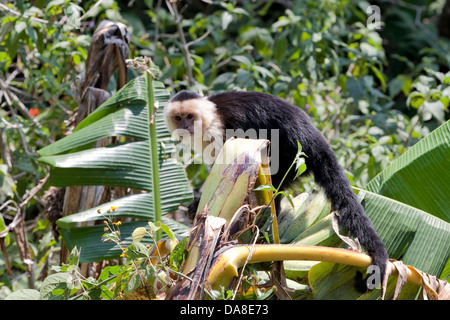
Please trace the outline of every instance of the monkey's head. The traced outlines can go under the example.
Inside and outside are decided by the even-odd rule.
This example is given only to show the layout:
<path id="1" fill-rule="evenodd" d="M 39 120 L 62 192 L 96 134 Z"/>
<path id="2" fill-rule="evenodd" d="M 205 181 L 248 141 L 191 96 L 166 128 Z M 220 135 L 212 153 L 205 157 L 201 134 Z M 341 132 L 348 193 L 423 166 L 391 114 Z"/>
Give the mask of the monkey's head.
<path id="1" fill-rule="evenodd" d="M 195 93 L 186 91 L 181 91 L 168 101 L 164 109 L 166 125 L 172 133 L 172 137 L 177 140 L 183 140 L 184 143 L 190 143 L 196 154 L 203 154 L 204 161 L 208 164 L 212 164 L 216 156 L 222 147 L 225 134 L 223 124 L 218 114 L 216 105 L 206 97 L 203 97 Z M 193 142 L 198 140 L 200 143 Z M 186 134 L 189 135 L 186 140 Z M 207 149 L 210 144 L 211 148 Z M 207 152 L 203 152 L 206 148 Z"/>
<path id="2" fill-rule="evenodd" d="M 194 122 L 201 122 L 202 134 L 210 128 L 217 118 L 215 104 L 209 101 L 207 97 L 203 97 L 193 92 L 181 91 L 168 101 L 164 109 L 166 122 L 167 126 L 171 132 L 178 129 L 183 130 L 187 130 L 192 136 L 194 133 Z"/>

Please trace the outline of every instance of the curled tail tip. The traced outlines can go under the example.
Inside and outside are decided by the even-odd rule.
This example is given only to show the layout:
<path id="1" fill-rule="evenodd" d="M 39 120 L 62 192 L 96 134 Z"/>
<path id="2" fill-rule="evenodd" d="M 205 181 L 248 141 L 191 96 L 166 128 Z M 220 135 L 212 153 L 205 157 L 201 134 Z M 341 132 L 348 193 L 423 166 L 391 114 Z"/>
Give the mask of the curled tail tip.
<path id="1" fill-rule="evenodd" d="M 367 271 L 368 276 L 366 280 L 366 284 L 368 289 L 372 289 L 381 288 L 382 291 L 381 296 L 383 300 L 387 285 L 387 281 L 390 274 L 389 263 L 389 258 L 386 250 L 384 248 L 376 253 L 372 255 L 372 262 Z"/>

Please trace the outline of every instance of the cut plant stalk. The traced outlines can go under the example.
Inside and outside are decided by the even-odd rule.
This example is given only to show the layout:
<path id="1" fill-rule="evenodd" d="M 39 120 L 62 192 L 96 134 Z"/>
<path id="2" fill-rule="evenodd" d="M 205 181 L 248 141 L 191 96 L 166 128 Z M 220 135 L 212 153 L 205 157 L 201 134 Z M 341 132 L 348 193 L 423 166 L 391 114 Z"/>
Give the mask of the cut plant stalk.
<path id="1" fill-rule="evenodd" d="M 366 268 L 371 264 L 371 258 L 366 254 L 346 249 L 316 246 L 300 245 L 276 245 L 272 244 L 266 245 L 254 245 L 235 246 L 223 252 L 215 261 L 211 269 L 207 279 L 212 289 L 218 290 L 221 286 L 227 287 L 233 278 L 239 275 L 238 270 L 245 264 L 262 262 L 294 260 L 321 261 L 345 264 L 357 267 Z M 422 281 L 418 274 L 408 269 L 407 276 L 407 280 L 419 285 L 423 285 Z M 391 262 L 392 275 L 395 275 L 399 272 Z"/>
<path id="2" fill-rule="evenodd" d="M 267 163 L 265 156 L 268 144 L 268 140 L 231 139 L 226 142 L 217 158 L 206 182 L 193 227 L 190 233 L 186 250 L 187 256 L 179 270 L 194 281 L 180 279 L 168 299 L 185 299 L 202 298 L 204 293 L 203 286 L 211 264 L 212 258 L 217 248 L 218 239 L 222 243 L 229 241 L 229 232 L 222 234 L 222 229 L 232 223 L 233 234 L 247 228 L 248 216 L 243 215 L 233 219 L 243 206 L 256 207 L 262 205 L 266 206 L 270 204 L 271 198 L 266 190 L 253 191 L 256 183 L 263 184 L 270 183 L 270 175 L 261 168 L 263 163 Z M 278 233 L 275 234 L 278 242 Z"/>
<path id="3" fill-rule="evenodd" d="M 258 202 L 263 204 L 270 205 L 271 210 L 273 218 L 272 225 L 273 231 L 274 243 L 279 244 L 280 242 L 280 238 L 278 228 L 278 221 L 276 215 L 275 202 L 273 201 L 274 193 L 272 190 L 263 190 L 261 191 L 255 191 L 255 196 Z M 255 188 L 265 185 L 270 185 L 271 183 L 270 169 L 269 169 L 268 165 L 262 164 L 260 168 L 257 180 L 255 184 Z"/>

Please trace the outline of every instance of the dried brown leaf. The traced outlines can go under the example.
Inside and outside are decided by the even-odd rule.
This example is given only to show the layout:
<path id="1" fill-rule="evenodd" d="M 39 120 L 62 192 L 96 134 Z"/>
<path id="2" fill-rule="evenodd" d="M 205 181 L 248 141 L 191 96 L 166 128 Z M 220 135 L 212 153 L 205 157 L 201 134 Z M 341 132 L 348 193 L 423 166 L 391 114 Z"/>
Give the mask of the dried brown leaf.
<path id="1" fill-rule="evenodd" d="M 424 300 L 450 300 L 450 284 L 446 281 L 439 279 L 435 276 L 430 275 L 411 266 L 408 268 L 412 269 L 420 275 L 422 280 L 423 292 L 423 296 Z"/>
<path id="2" fill-rule="evenodd" d="M 403 264 L 403 262 L 394 260 L 390 260 L 391 265 L 398 275 L 399 280 L 398 280 L 394 295 L 394 299 L 397 299 L 406 281 L 407 280 L 423 287 L 423 300 L 450 300 L 450 284 L 446 281 L 438 279 L 437 277 L 426 273 L 412 266 Z"/>
<path id="3" fill-rule="evenodd" d="M 397 299 L 402 289 L 407 281 L 408 267 L 409 266 L 405 265 L 402 261 L 396 261 L 392 260 L 391 262 L 395 267 L 398 273 L 398 277 L 396 286 L 393 298 L 393 301 Z"/>
<path id="4" fill-rule="evenodd" d="M 357 252 L 362 252 L 362 249 L 360 244 L 357 238 L 354 240 L 346 236 L 341 235 L 339 231 L 339 227 L 338 216 L 335 211 L 334 213 L 333 211 L 332 227 L 335 232 L 341 239 L 342 240 L 349 245 L 351 249 Z"/>

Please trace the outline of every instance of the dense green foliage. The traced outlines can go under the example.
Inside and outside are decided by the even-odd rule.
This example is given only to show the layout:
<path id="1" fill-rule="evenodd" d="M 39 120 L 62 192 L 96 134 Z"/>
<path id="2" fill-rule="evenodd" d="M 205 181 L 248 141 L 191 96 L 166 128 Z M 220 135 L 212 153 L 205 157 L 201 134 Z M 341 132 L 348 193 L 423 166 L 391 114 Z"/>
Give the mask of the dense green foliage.
<path id="1" fill-rule="evenodd" d="M 363 187 L 390 163 L 449 118 L 448 106 L 450 101 L 450 45 L 448 39 L 440 37 L 436 22 L 445 1 L 423 1 L 421 6 L 401 1 L 394 5 L 391 1 L 380 1 L 382 29 L 369 23 L 367 9 L 370 5 L 367 1 L 295 0 L 284 6 L 282 1 L 214 1 L 212 6 L 200 1 L 190 5 L 179 4 L 178 12 L 172 12 L 163 0 L 134 1 L 130 8 L 127 2 L 102 1 L 83 1 L 79 7 L 70 7 L 70 0 L 41 1 L 21 2 L 0 4 L 0 207 L 0 232 L 10 224 L 20 204 L 26 214 L 26 229 L 34 263 L 34 275 L 39 282 L 48 274 L 48 265 L 58 263 L 55 253 L 59 247 L 58 240 L 53 239 L 49 223 L 43 216 L 47 184 L 33 198 L 27 199 L 30 192 L 47 173 L 49 168 L 36 162 L 37 151 L 67 134 L 65 122 L 77 111 L 70 84 L 84 68 L 90 38 L 98 22 L 107 19 L 121 21 L 131 27 L 131 57 L 149 56 L 162 71 L 160 79 L 170 91 L 188 88 L 202 91 L 206 94 L 227 90 L 262 91 L 280 96 L 305 109 L 328 140 L 355 187 Z M 12 273 L 6 271 L 4 254 L 0 258 L 0 300 L 17 288 L 27 287 L 25 277 L 26 265 L 20 256 L 14 236 L 10 233 L 4 242 Z M 204 166 L 192 165 L 186 168 L 194 186 L 198 188 L 207 176 Z"/>

